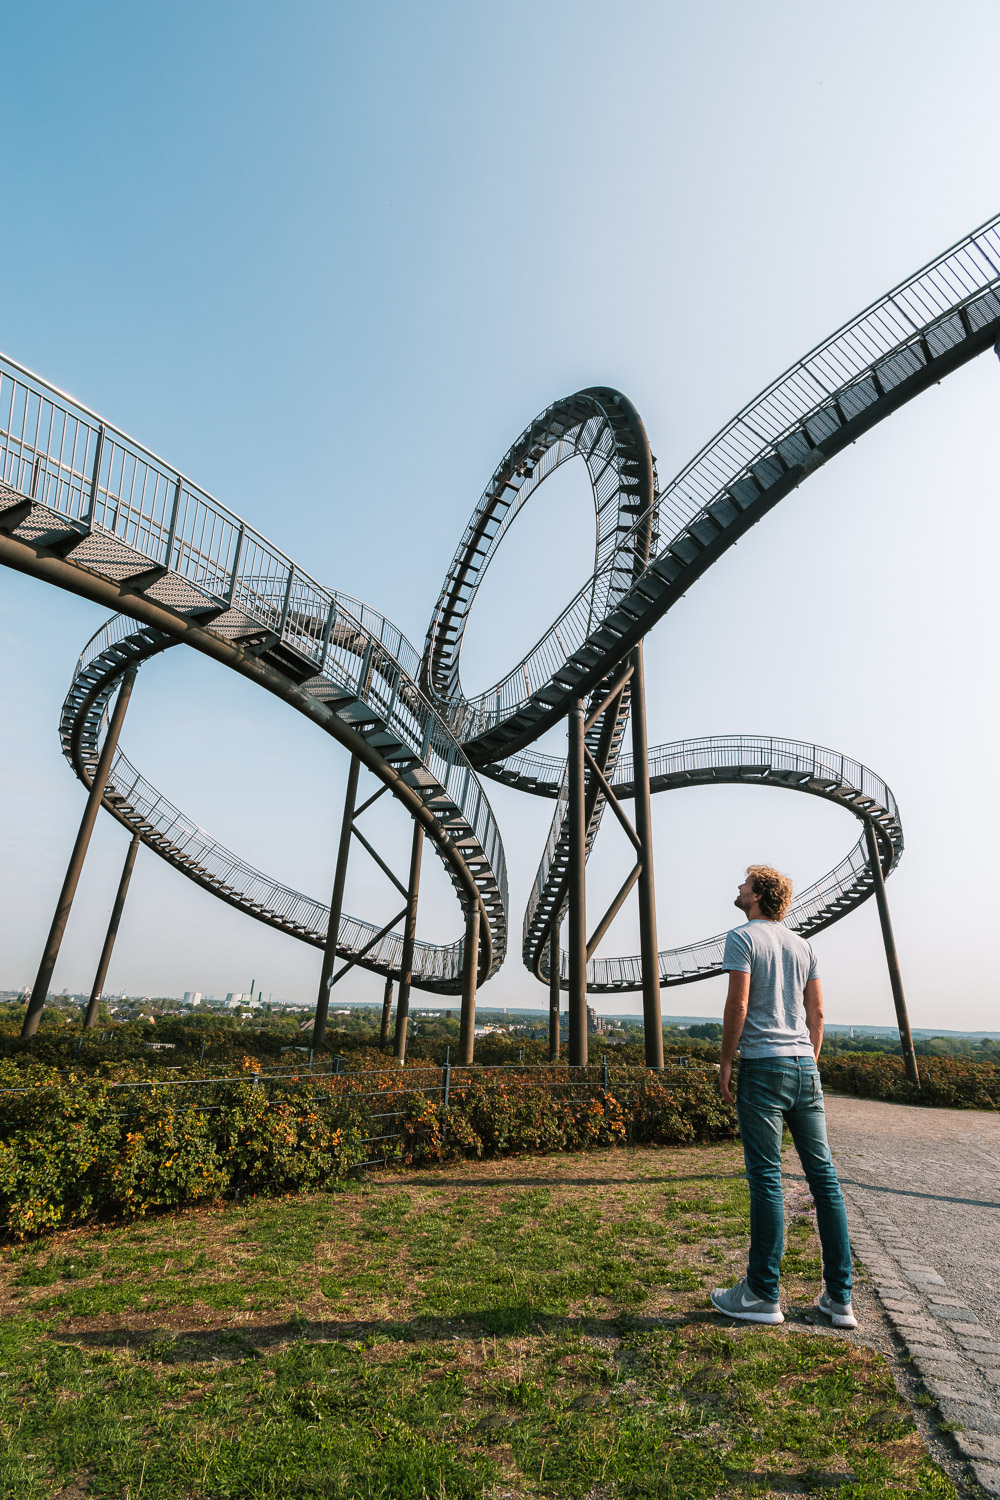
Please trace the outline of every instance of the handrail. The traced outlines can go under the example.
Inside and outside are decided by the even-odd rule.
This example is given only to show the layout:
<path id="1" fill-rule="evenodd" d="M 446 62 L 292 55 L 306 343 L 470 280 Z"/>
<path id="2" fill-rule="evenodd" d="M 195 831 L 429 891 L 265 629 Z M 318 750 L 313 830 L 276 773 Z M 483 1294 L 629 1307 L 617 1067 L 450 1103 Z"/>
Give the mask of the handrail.
<path id="1" fill-rule="evenodd" d="M 119 747 L 113 757 L 103 801 L 108 810 L 151 849 L 193 880 L 238 909 L 260 921 L 322 949 L 327 941 L 329 906 L 270 877 L 228 849 L 150 784 Z M 60 726 L 64 755 L 88 784 L 96 765 L 113 680 L 108 673 L 125 666 L 125 650 L 130 660 L 162 645 L 147 645 L 148 634 L 126 617 L 116 615 L 97 631 L 81 653 Z M 382 933 L 380 926 L 343 913 L 338 934 L 337 954 L 381 975 L 398 976 L 402 966 L 402 933 Z M 451 994 L 461 989 L 465 937 L 446 945 L 415 940 L 412 982 L 433 992 Z M 93 687 L 87 688 L 87 673 L 95 673 Z"/>
<path id="2" fill-rule="evenodd" d="M 149 587 L 148 595 L 192 608 L 203 602 L 238 612 L 247 625 L 272 631 L 284 647 L 319 677 L 355 693 L 371 692 L 402 742 L 426 762 L 436 777 L 445 777 L 487 858 L 490 873 L 506 906 L 506 867 L 498 826 L 474 770 L 446 724 L 418 687 L 419 653 L 385 616 L 349 596 L 323 587 L 235 513 L 140 444 L 75 400 L 6 356 L 0 355 L 0 482 L 88 535 L 118 543 L 123 555 L 165 570 L 169 576 Z"/>
<path id="3" fill-rule="evenodd" d="M 647 572 L 651 572 L 716 504 L 768 462 L 800 464 L 808 472 L 811 454 L 847 420 L 927 366 L 932 359 L 960 345 L 1000 316 L 1000 218 L 998 214 L 856 316 L 790 367 L 736 414 L 655 497 L 654 508 L 659 527 L 669 535 Z M 598 581 L 596 574 L 583 585 L 545 633 L 489 692 L 451 705 L 450 721 L 464 743 L 472 740 L 521 711 L 593 634 L 587 612 Z M 635 529 L 649 522 L 648 514 L 636 518 Z M 633 594 L 642 607 L 641 579 Z M 774 481 L 765 471 L 760 480 Z"/>
<path id="4" fill-rule="evenodd" d="M 739 734 L 709 736 L 657 746 L 648 750 L 651 791 L 661 791 L 722 782 L 775 786 L 820 797 L 880 826 L 892 852 L 886 873 L 897 865 L 904 846 L 896 799 L 883 780 L 859 762 L 832 749 L 773 736 Z M 785 924 L 805 935 L 817 932 L 873 894 L 864 835 L 843 861 L 796 897 Z M 564 780 L 546 848 L 530 892 L 523 921 L 522 956 L 526 966 L 548 979 L 548 947 L 539 950 L 539 939 L 552 920 L 545 901 L 550 897 L 551 871 L 565 799 Z M 682 947 L 659 953 L 659 974 L 662 987 L 720 973 L 725 933 Z M 589 991 L 621 993 L 641 987 L 641 960 L 636 956 L 591 959 L 587 970 Z M 611 784 L 626 798 L 631 792 L 633 775 L 631 754 L 621 755 Z M 520 752 L 521 773 L 529 759 L 538 775 L 553 776 L 566 762 Z M 568 981 L 567 956 L 560 954 L 561 980 Z"/>

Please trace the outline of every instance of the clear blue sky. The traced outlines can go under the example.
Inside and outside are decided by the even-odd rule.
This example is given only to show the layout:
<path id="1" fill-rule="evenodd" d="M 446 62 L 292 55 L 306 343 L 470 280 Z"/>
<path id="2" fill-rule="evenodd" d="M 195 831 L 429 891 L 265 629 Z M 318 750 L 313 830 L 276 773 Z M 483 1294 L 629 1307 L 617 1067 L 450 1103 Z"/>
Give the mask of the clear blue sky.
<path id="1" fill-rule="evenodd" d="M 619 386 L 638 404 L 666 479 L 750 396 L 845 319 L 1000 207 L 997 7 L 990 3 L 692 3 L 284 3 L 58 4 L 0 7 L 4 75 L 1 347 L 170 458 L 324 580 L 382 608 L 420 645 L 442 576 L 471 508 L 508 443 L 549 400 L 593 382 Z M 900 801 L 908 849 L 889 889 L 914 1025 L 998 1027 L 993 941 L 998 816 L 995 597 L 1000 369 L 989 355 L 930 392 L 812 478 L 732 551 L 648 640 L 651 739 L 744 729 L 814 739 L 859 756 L 887 779 Z M 242 853 L 316 895 L 329 891 L 345 757 L 288 709 L 179 648 L 142 673 L 123 746 L 180 805 Z M 56 720 L 74 660 L 103 612 L 10 573 L 0 573 L 0 943 L 0 986 L 31 982 L 83 798 L 57 747 Z M 748 860 L 771 859 L 806 885 L 848 851 L 858 827 L 846 814 L 777 792 L 722 790 L 676 793 L 656 804 L 660 943 L 691 941 L 730 925 L 734 887 Z M 109 983 L 141 994 L 249 988 L 312 998 L 321 956 L 222 907 L 143 850 Z M 469 631 L 467 685 L 475 688 L 511 662 L 579 582 L 593 541 L 587 491 L 551 481 L 490 572 Z M 817 940 L 832 1021 L 890 1023 L 892 1011 L 872 903 Z M 539 1004 L 544 994 L 519 968 L 519 922 L 552 807 L 495 789 L 512 877 L 512 957 L 482 1003 Z M 89 989 L 126 836 L 102 819 L 54 984 Z M 460 931 L 451 889 L 431 859 L 420 931 L 445 940 Z M 391 912 L 386 885 L 357 862 L 347 906 L 371 918 Z M 592 899 L 618 887 L 626 854 L 610 826 L 597 846 Z M 715 982 L 664 994 L 666 1012 L 721 1012 Z M 623 913 L 602 951 L 636 951 L 633 917 Z M 390 808 L 377 831 L 401 856 L 407 828 Z M 359 974 L 344 996 L 376 999 L 380 981 Z"/>

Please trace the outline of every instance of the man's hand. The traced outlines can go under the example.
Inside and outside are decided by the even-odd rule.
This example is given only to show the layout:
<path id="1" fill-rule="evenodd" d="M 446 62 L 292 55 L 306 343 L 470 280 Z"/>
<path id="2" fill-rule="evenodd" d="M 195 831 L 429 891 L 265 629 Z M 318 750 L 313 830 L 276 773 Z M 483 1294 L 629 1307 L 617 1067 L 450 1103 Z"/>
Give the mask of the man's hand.
<path id="1" fill-rule="evenodd" d="M 730 1105 L 734 1105 L 735 1101 L 731 1089 L 733 1062 L 729 1060 L 721 1063 L 719 1071 L 719 1088 L 723 1100 Z"/>

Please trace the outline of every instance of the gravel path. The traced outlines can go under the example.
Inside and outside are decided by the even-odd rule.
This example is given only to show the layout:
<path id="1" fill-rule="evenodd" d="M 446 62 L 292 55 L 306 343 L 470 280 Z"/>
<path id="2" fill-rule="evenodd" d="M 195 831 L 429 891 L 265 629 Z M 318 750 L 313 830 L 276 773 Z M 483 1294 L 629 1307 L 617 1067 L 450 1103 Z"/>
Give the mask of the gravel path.
<path id="1" fill-rule="evenodd" d="M 1000 1494 L 1000 1114 L 923 1108 L 832 1095 L 826 1099 L 829 1136 L 847 1202 L 854 1249 L 871 1274 L 883 1306 L 901 1336 L 961 1453 L 969 1460 L 975 1476 L 989 1493 Z"/>

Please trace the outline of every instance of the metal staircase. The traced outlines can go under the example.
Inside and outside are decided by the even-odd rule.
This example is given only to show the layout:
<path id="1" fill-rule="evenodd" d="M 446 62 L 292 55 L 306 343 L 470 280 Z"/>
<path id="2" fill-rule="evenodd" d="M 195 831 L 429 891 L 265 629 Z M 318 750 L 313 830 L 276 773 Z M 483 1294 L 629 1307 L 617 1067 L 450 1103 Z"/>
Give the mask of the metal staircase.
<path id="1" fill-rule="evenodd" d="M 656 497 L 650 513 L 667 540 L 639 578 L 596 620 L 592 602 L 601 598 L 606 578 L 595 573 L 521 661 L 490 692 L 466 700 L 451 683 L 445 707 L 475 765 L 494 776 L 497 764 L 529 744 L 563 717 L 572 698 L 586 695 L 737 539 L 825 462 L 902 405 L 996 343 L 1000 335 L 1000 215 L 879 300 L 792 367 L 730 421 Z M 628 550 L 629 536 L 620 536 L 615 557 Z M 614 558 L 602 570 L 610 579 Z"/>
<path id="2" fill-rule="evenodd" d="M 564 763 L 527 748 L 577 702 L 599 703 L 635 645 L 717 558 L 803 480 L 887 415 L 1000 340 L 1000 215 L 851 320 L 751 402 L 660 491 L 640 418 L 625 396 L 598 386 L 549 406 L 511 447 L 481 498 L 447 574 L 421 657 L 389 621 L 354 598 L 322 587 L 256 531 L 171 466 L 51 385 L 0 356 L 0 562 L 128 615 L 109 624 L 82 656 L 63 713 L 63 746 L 85 782 L 94 770 L 105 707 L 124 672 L 175 643 L 187 643 L 282 698 L 351 751 L 425 828 L 465 909 L 481 911 L 480 982 L 497 971 L 507 950 L 506 870 L 499 832 L 477 772 L 558 803 L 524 921 L 525 956 L 540 973 L 541 939 L 559 911 L 566 868 Z M 488 692 L 468 698 L 460 687 L 459 660 L 465 624 L 483 574 L 507 530 L 543 479 L 572 457 L 584 461 L 593 491 L 597 526 L 594 573 L 533 648 Z M 736 736 L 660 747 L 649 754 L 652 790 L 725 781 L 785 786 L 845 806 L 869 828 L 885 873 L 897 862 L 903 842 L 891 793 L 869 770 L 827 751 L 790 741 Z M 178 868 L 236 907 L 308 941 L 321 943 L 325 907 L 253 870 L 174 809 L 119 755 L 104 799 L 114 815 Z M 788 920 L 802 932 L 816 932 L 882 887 L 864 839 L 838 867 L 801 895 Z M 461 988 L 462 942 L 445 947 L 419 945 L 413 983 L 451 995 Z M 604 750 L 614 793 L 627 795 L 633 771 L 622 750 L 628 691 L 589 735 Z M 718 971 L 722 938 L 659 954 L 660 984 L 684 983 Z M 611 993 L 639 988 L 638 958 L 591 961 L 587 987 Z M 391 933 L 363 957 L 367 967 L 391 974 L 401 938 Z M 347 918 L 340 939 L 345 954 L 360 953 L 375 928 Z M 588 804 L 586 850 L 593 845 L 605 800 L 598 794 Z"/>
<path id="3" fill-rule="evenodd" d="M 352 598 L 322 587 L 252 528 L 173 468 L 65 394 L 7 359 L 0 358 L 0 562 L 128 614 L 143 629 L 192 645 L 276 693 L 354 751 L 415 817 L 419 816 L 461 899 L 480 905 L 480 980 L 497 970 L 506 952 L 506 870 L 501 838 L 484 790 L 455 737 L 418 687 L 419 655 L 390 621 Z M 110 642 L 108 694 L 127 652 L 122 638 Z M 153 636 L 137 641 L 135 651 L 152 655 L 166 643 Z M 221 878 L 219 895 L 240 898 L 239 886 Z"/>
<path id="4" fill-rule="evenodd" d="M 113 761 L 104 803 L 113 816 L 146 845 L 193 881 L 239 910 L 279 930 L 321 948 L 325 946 L 329 911 L 324 903 L 277 882 L 239 857 L 192 821 L 145 780 L 119 748 Z M 125 616 L 116 616 L 93 637 L 79 660 L 61 715 L 60 732 L 64 753 L 84 784 L 90 785 L 98 758 L 108 703 L 125 669 L 177 644 L 171 635 L 148 628 L 139 629 Z M 385 977 L 399 977 L 403 935 L 392 931 L 370 946 L 379 929 L 374 924 L 346 915 L 342 916 L 337 954 Z M 461 991 L 464 939 L 449 945 L 415 942 L 413 983 L 430 992 L 451 995 Z M 412 772 L 418 761 L 393 735 L 378 732 L 369 710 L 361 711 L 361 699 L 337 699 L 356 726 L 364 724 L 382 744 L 383 753 L 405 774 Z M 434 805 L 455 838 L 462 839 L 464 826 L 456 808 L 438 796 Z M 470 840 L 467 851 L 475 858 L 475 843 Z"/>

